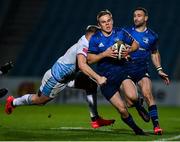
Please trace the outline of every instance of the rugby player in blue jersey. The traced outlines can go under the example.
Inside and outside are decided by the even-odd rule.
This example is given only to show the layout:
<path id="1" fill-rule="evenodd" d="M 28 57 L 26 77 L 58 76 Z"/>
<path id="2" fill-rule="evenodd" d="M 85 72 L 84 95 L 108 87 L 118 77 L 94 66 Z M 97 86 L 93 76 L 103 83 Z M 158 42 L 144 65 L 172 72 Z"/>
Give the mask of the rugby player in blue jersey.
<path id="1" fill-rule="evenodd" d="M 86 34 L 81 37 L 78 42 L 68 49 L 66 53 L 58 59 L 52 67 L 45 73 L 40 86 L 39 91 L 37 94 L 26 94 L 20 97 L 16 98 L 12 97 L 14 96 L 9 96 L 6 101 L 5 112 L 10 115 L 13 111 L 15 107 L 25 105 L 43 105 L 50 101 L 51 100 L 57 95 L 67 86 L 71 83 L 71 80 L 75 79 L 75 85 L 74 87 L 86 90 L 86 99 L 89 105 L 90 114 L 91 118 L 91 127 L 96 128 L 113 124 L 115 120 L 106 120 L 100 117 L 97 111 L 96 93 L 97 89 L 97 85 L 102 85 L 107 82 L 106 81 L 106 77 L 101 76 L 97 74 L 90 68 L 86 62 L 86 58 L 89 44 L 89 41 L 91 37 L 98 29 L 98 27 L 94 25 L 89 25 L 86 30 Z M 79 68 L 84 74 L 81 73 L 77 75 Z M 89 78 L 90 77 L 86 77 L 89 76 L 94 79 L 97 83 L 97 84 Z M 79 79 L 80 83 L 77 83 Z"/>
<path id="2" fill-rule="evenodd" d="M 126 32 L 118 28 L 113 28 L 113 21 L 111 12 L 107 10 L 104 11 L 100 11 L 97 16 L 98 27 L 99 26 L 101 30 L 95 33 L 90 40 L 88 52 L 88 62 L 91 63 L 96 63 L 97 61 L 97 72 L 101 75 L 106 77 L 107 79 L 107 83 L 101 86 L 101 89 L 102 93 L 107 100 L 117 109 L 120 114 L 123 121 L 138 135 L 143 135 L 145 134 L 142 129 L 137 126 L 132 117 L 127 110 L 126 106 L 122 99 L 121 99 L 119 91 L 121 83 L 122 83 L 123 88 L 127 88 L 125 90 L 126 95 L 128 98 L 132 98 L 132 96 L 135 102 L 137 99 L 136 87 L 132 81 L 132 80 L 128 79 L 128 76 L 125 71 L 124 66 L 124 61 L 118 61 L 117 58 L 118 54 L 116 50 L 115 52 L 112 47 L 115 43 L 119 41 L 123 41 L 124 43 L 132 45 L 131 46 L 131 48 L 124 50 L 123 53 L 124 58 L 129 54 L 134 51 L 138 49 L 139 46 L 137 42 Z"/>
<path id="3" fill-rule="evenodd" d="M 126 66 L 127 72 L 130 77 L 133 81 L 139 85 L 143 95 L 147 103 L 149 108 L 148 107 L 149 112 L 154 128 L 154 134 L 162 134 L 162 130 L 163 131 L 160 127 L 158 119 L 158 113 L 156 104 L 152 94 L 152 85 L 149 74 L 148 70 L 148 66 L 150 57 L 151 56 L 152 61 L 157 70 L 157 72 L 162 79 L 164 80 L 165 84 L 169 84 L 169 80 L 168 75 L 164 73 L 163 69 L 161 65 L 160 55 L 158 49 L 158 35 L 153 31 L 149 28 L 147 27 L 148 13 L 146 9 L 141 7 L 137 7 L 133 12 L 133 14 L 134 26 L 125 29 L 139 44 L 140 46 L 138 50 L 130 54 L 132 60 L 130 62 L 126 62 L 127 64 Z"/>

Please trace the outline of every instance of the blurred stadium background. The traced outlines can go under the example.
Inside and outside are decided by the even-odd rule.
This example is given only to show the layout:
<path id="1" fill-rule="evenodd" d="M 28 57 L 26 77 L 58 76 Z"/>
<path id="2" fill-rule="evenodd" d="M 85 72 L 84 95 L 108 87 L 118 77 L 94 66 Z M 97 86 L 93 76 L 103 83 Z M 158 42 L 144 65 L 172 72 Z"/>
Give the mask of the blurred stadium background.
<path id="1" fill-rule="evenodd" d="M 161 55 L 163 68 L 170 76 L 172 83 L 171 85 L 166 87 L 159 78 L 156 73 L 154 68 L 152 66 L 151 74 L 153 81 L 153 92 L 158 103 L 162 105 L 173 105 L 180 106 L 180 94 L 179 96 L 180 88 L 180 49 L 178 46 L 180 39 L 180 18 L 178 15 L 180 6 L 180 1 L 176 0 L 168 1 L 170 0 L 138 0 L 134 1 L 128 0 L 67 0 L 0 0 L 0 66 L 11 59 L 15 64 L 14 68 L 10 71 L 8 75 L 1 77 L 0 82 L 0 87 L 6 87 L 10 90 L 9 93 L 15 96 L 21 95 L 26 92 L 36 92 L 39 86 L 40 81 L 43 75 L 60 56 L 64 54 L 66 50 L 78 40 L 84 32 L 87 25 L 92 24 L 96 24 L 96 14 L 101 10 L 108 9 L 113 12 L 115 26 L 128 26 L 132 24 L 132 11 L 135 7 L 140 6 L 145 7 L 149 12 L 149 27 L 159 34 L 160 44 L 159 48 Z M 61 103 L 74 103 L 76 102 L 81 103 L 85 102 L 81 91 L 67 88 L 63 91 L 61 95 L 54 100 L 54 102 Z M 100 94 L 99 97 L 99 102 L 106 102 Z"/>

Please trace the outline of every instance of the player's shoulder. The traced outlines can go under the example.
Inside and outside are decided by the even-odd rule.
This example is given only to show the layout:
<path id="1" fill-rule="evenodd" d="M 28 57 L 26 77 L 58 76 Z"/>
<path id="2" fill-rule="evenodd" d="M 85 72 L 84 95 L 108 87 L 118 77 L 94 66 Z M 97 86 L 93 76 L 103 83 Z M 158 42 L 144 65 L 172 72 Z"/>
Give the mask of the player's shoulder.
<path id="1" fill-rule="evenodd" d="M 147 32 L 153 36 L 154 37 L 158 39 L 158 34 L 150 28 L 147 28 Z"/>
<path id="2" fill-rule="evenodd" d="M 98 31 L 94 34 L 93 34 L 90 40 L 91 43 L 93 41 L 97 42 L 103 37 L 101 31 Z"/>
<path id="3" fill-rule="evenodd" d="M 131 36 L 131 35 L 130 32 L 131 34 L 130 29 L 132 28 L 126 27 L 117 27 L 117 33 L 122 33 L 124 35 Z"/>
<path id="4" fill-rule="evenodd" d="M 97 38 L 101 36 L 102 34 L 103 33 L 99 30 L 94 34 L 92 36 L 93 38 Z"/>
<path id="5" fill-rule="evenodd" d="M 125 26 L 121 28 L 123 31 L 128 32 L 136 30 L 135 29 L 135 27 L 133 26 Z"/>
<path id="6" fill-rule="evenodd" d="M 123 32 L 122 28 L 120 27 L 113 27 L 113 30 L 112 34 L 119 34 Z"/>
<path id="7" fill-rule="evenodd" d="M 84 34 L 79 40 L 78 43 L 78 45 L 82 45 L 87 47 L 89 43 L 89 42 L 86 38 Z"/>

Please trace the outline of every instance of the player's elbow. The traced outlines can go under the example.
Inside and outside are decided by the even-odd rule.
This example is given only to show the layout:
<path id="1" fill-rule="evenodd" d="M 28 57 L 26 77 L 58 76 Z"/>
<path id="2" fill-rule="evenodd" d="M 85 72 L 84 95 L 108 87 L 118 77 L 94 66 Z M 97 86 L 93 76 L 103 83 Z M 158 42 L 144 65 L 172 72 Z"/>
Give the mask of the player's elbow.
<path id="1" fill-rule="evenodd" d="M 78 66 L 81 71 L 83 71 L 86 66 L 86 63 L 79 63 Z"/>
<path id="2" fill-rule="evenodd" d="M 89 59 L 88 57 L 87 59 L 87 63 L 90 64 L 94 63 L 93 60 Z"/>
<path id="3" fill-rule="evenodd" d="M 87 58 L 87 62 L 88 64 L 92 64 L 95 63 L 95 59 L 92 55 L 88 55 Z"/>

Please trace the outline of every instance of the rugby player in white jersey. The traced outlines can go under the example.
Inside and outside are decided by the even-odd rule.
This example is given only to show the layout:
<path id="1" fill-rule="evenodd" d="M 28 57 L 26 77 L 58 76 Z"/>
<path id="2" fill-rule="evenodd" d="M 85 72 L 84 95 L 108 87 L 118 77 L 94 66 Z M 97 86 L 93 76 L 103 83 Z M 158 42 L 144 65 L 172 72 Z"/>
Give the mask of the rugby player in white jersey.
<path id="1" fill-rule="evenodd" d="M 5 110 L 6 114 L 11 114 L 13 111 L 15 107 L 25 105 L 43 105 L 50 101 L 51 100 L 61 91 L 67 86 L 70 81 L 74 79 L 77 74 L 79 69 L 85 74 L 89 77 L 96 81 L 98 85 L 102 85 L 105 84 L 107 79 L 103 76 L 100 76 L 90 68 L 86 61 L 87 53 L 89 45 L 89 41 L 92 35 L 98 30 L 98 26 L 90 25 L 92 26 L 88 26 L 86 30 L 86 34 L 81 37 L 78 42 L 68 49 L 66 53 L 56 61 L 52 68 L 47 71 L 44 75 L 41 85 L 37 94 L 26 94 L 21 97 L 17 98 L 12 97 L 14 96 L 9 96 L 6 101 Z M 87 102 L 89 103 L 91 119 L 92 120 L 91 125 L 94 128 L 96 128 L 113 124 L 115 120 L 107 120 L 103 119 L 99 116 L 97 112 L 97 108 L 95 96 L 96 96 L 97 85 L 92 86 L 96 86 L 89 89 L 90 88 L 85 88 L 87 93 Z M 91 86 L 94 82 L 90 79 L 88 78 L 86 79 L 90 81 L 88 82 L 84 82 L 88 85 L 86 86 Z"/>

